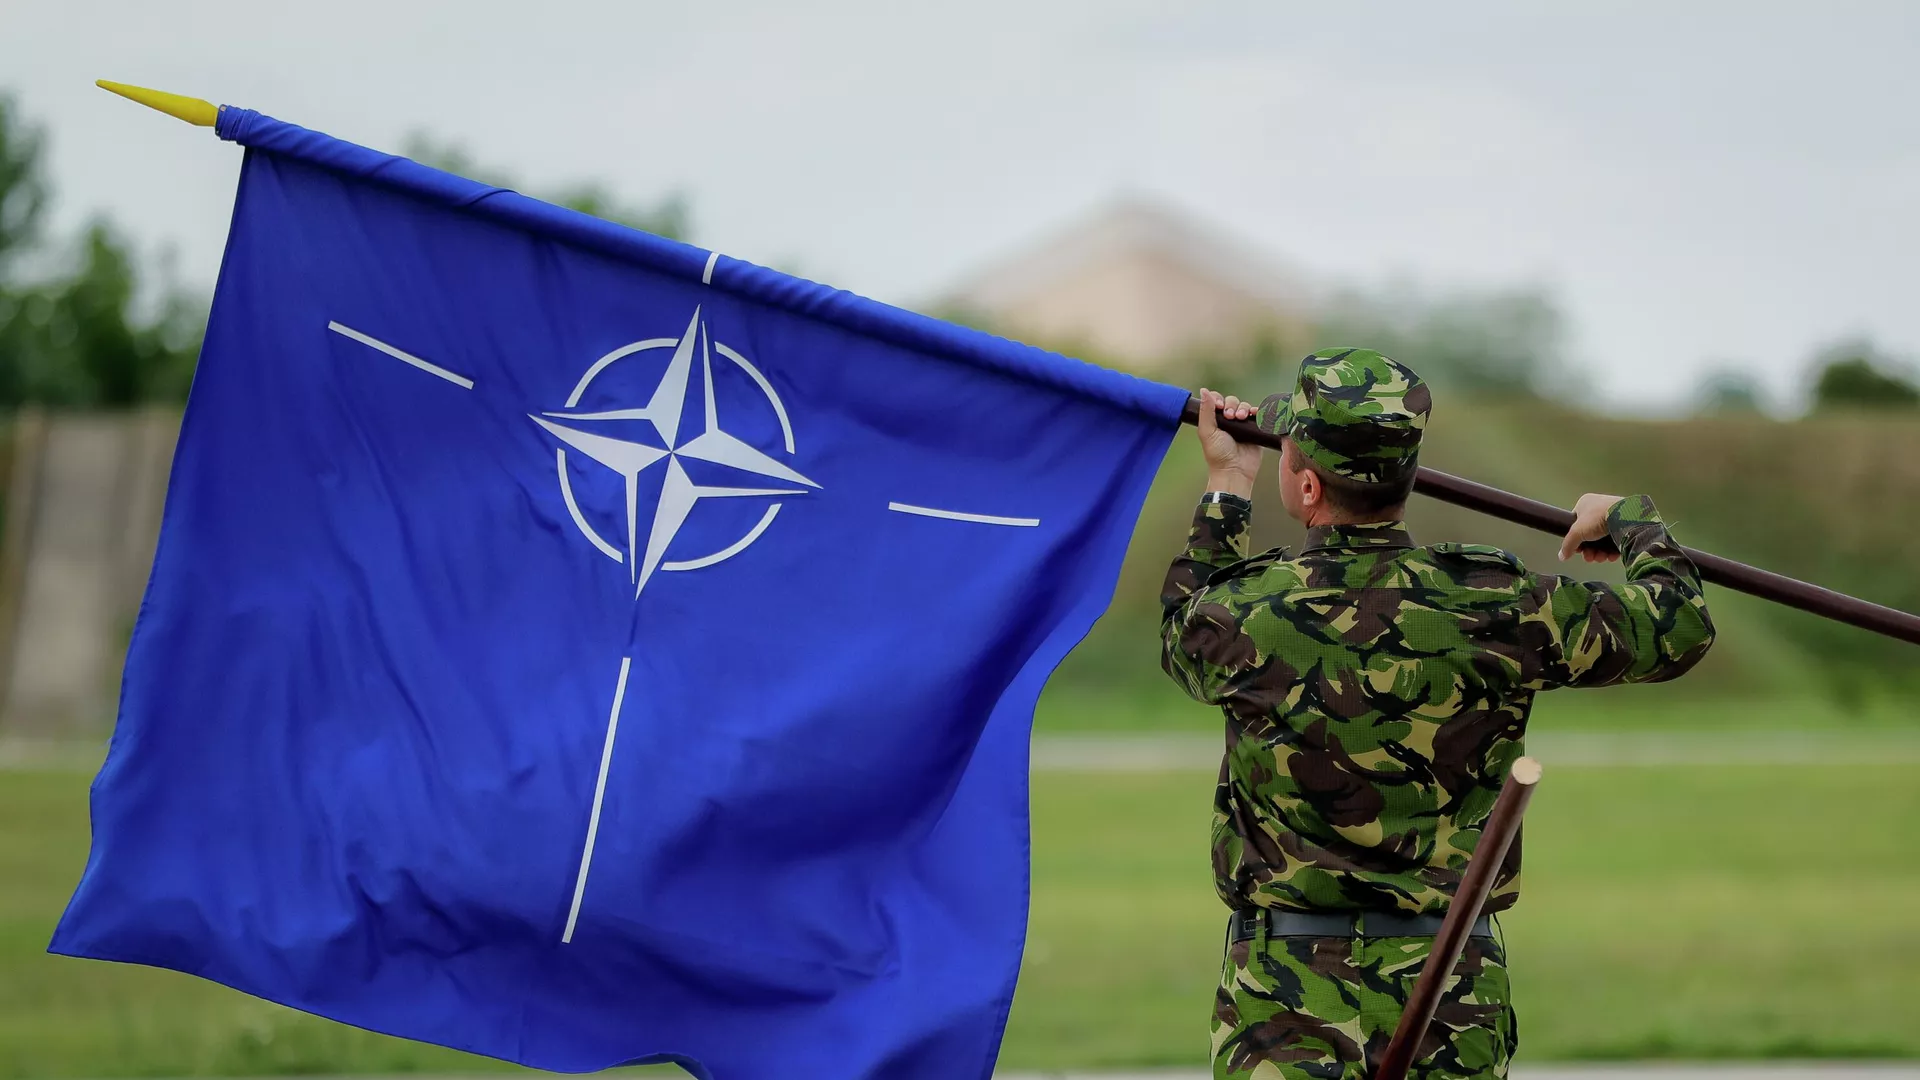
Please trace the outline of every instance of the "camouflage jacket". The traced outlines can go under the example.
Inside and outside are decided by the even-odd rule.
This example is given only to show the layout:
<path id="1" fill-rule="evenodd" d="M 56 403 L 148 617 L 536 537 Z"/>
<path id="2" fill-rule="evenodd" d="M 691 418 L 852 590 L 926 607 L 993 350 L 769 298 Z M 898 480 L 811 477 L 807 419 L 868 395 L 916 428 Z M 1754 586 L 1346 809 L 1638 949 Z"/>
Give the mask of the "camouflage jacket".
<path id="1" fill-rule="evenodd" d="M 1212 854 L 1217 891 L 1229 905 L 1306 910 L 1444 911 L 1511 763 L 1520 755 L 1533 696 L 1542 689 L 1657 681 L 1679 676 L 1704 656 L 1714 637 L 1695 567 L 1669 535 L 1649 498 L 1635 495 L 1616 505 L 1607 522 L 1631 580 L 1619 586 L 1532 574 L 1513 555 L 1492 547 L 1452 544 L 1417 547 L 1402 523 L 1312 528 L 1298 557 L 1281 548 L 1247 558 L 1251 504 L 1238 499 L 1200 504 L 1187 550 L 1172 563 L 1163 588 L 1163 666 L 1191 697 L 1223 708 L 1227 747 L 1216 793 Z M 1486 910 L 1502 911 L 1517 900 L 1521 844 L 1516 839 Z"/>

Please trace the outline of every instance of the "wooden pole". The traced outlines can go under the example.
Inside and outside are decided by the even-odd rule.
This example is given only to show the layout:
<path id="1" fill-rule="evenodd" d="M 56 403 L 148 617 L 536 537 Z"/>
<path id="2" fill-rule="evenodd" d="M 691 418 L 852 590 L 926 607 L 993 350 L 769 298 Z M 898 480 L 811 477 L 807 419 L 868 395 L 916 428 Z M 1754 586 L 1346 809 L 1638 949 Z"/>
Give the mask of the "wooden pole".
<path id="1" fill-rule="evenodd" d="M 1373 1076 L 1373 1080 L 1404 1080 L 1429 1029 L 1448 981 L 1492 889 L 1498 871 L 1519 830 L 1523 814 L 1543 773 L 1540 763 L 1531 757 L 1517 759 L 1482 829 L 1474 851 L 1394 1033 Z"/>
<path id="2" fill-rule="evenodd" d="M 1755 596 L 1899 640 L 1920 645 L 1920 616 L 1863 600 L 1693 548 L 1681 548 L 1694 563 L 1704 581 Z M 1425 467 L 1419 469 L 1415 484 L 1416 492 L 1545 532 L 1562 536 L 1573 522 L 1573 514 L 1567 510 Z M 1219 425 L 1237 440 L 1278 450 L 1282 445 L 1281 437 L 1261 430 L 1249 420 L 1222 420 Z M 1187 424 L 1198 423 L 1198 400 L 1191 397 L 1181 419 Z M 1612 551 L 1611 540 L 1599 546 Z"/>

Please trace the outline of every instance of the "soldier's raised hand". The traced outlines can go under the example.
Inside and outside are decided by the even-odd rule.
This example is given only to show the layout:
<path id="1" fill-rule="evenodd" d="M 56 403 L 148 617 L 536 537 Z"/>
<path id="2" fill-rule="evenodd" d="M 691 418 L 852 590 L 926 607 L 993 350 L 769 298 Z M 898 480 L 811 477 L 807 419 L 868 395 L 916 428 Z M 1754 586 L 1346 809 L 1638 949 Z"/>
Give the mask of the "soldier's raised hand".
<path id="1" fill-rule="evenodd" d="M 1559 553 L 1560 561 L 1568 560 L 1577 549 L 1588 562 L 1615 562 L 1621 557 L 1618 552 L 1581 547 L 1585 544 L 1608 536 L 1607 521 L 1611 509 L 1621 501 L 1621 497 L 1607 494 L 1587 493 L 1581 497 L 1574 508 L 1575 520 L 1563 540 Z"/>
<path id="2" fill-rule="evenodd" d="M 1250 499 L 1261 462 L 1261 447 L 1255 444 L 1242 444 L 1219 427 L 1216 416 L 1237 420 L 1249 419 L 1256 410 L 1256 406 L 1232 396 L 1226 396 L 1202 387 L 1198 392 L 1198 435 L 1209 470 L 1209 490 L 1224 491 Z"/>

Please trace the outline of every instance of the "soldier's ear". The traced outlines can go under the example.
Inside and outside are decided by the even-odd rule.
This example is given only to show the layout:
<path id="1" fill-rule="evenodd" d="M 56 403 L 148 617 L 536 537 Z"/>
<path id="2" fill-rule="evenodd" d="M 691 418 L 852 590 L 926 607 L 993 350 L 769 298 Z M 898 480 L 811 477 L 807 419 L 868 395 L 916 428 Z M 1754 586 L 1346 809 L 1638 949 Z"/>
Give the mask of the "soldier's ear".
<path id="1" fill-rule="evenodd" d="M 1320 477 L 1314 469 L 1302 468 L 1297 472 L 1302 508 L 1311 508 L 1320 505 L 1325 488 Z"/>

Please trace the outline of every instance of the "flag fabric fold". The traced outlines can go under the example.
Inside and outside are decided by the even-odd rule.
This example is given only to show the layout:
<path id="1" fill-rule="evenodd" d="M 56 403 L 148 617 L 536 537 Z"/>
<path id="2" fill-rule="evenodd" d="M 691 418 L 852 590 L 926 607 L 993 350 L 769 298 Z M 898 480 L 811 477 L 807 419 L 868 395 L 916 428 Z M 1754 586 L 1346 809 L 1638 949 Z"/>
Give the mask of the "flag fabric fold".
<path id="1" fill-rule="evenodd" d="M 248 147 L 212 313 L 174 464 L 156 562 L 127 658 L 119 720 L 92 798 L 94 847 L 52 950 L 177 969 L 361 1027 L 566 1072 L 669 1059 L 703 1077 L 988 1077 L 1019 970 L 1028 888 L 1026 773 L 1031 711 L 1046 677 L 1104 609 L 1147 487 L 1176 426 L 1186 394 L 474 183 L 241 109 L 223 108 L 217 132 Z"/>

